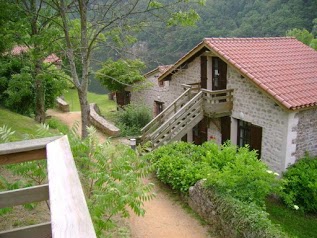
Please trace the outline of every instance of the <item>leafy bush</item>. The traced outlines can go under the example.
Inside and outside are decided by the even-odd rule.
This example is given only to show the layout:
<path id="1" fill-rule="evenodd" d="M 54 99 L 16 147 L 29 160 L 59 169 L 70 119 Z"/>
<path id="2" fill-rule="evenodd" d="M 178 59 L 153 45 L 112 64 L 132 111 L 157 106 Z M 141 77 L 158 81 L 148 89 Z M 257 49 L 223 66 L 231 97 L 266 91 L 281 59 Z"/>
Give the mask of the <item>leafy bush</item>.
<path id="1" fill-rule="evenodd" d="M 210 186 L 216 187 L 217 189 L 238 199 L 249 203 L 253 202 L 261 206 L 265 206 L 265 198 L 270 194 L 278 191 L 280 182 L 277 178 L 276 175 L 270 172 L 265 164 L 257 159 L 257 155 L 255 151 L 250 151 L 248 147 L 240 147 L 234 155 L 230 153 L 232 157 L 232 161 L 224 165 L 221 169 L 215 171 L 207 177 L 206 183 Z M 236 147 L 232 146 L 229 146 L 229 152 Z M 223 151 L 228 150 L 227 146 L 223 147 Z"/>
<path id="2" fill-rule="evenodd" d="M 126 106 L 125 106 L 123 110 L 120 110 L 117 114 L 117 119 L 118 127 L 119 127 L 121 131 L 121 135 L 125 136 L 130 135 L 138 135 L 140 134 L 140 130 L 151 120 L 151 114 L 150 110 L 144 105 L 130 104 Z"/>
<path id="3" fill-rule="evenodd" d="M 33 79 L 31 74 L 27 73 L 20 73 L 22 74 L 17 74 L 13 75 L 11 80 L 9 81 L 7 91 L 6 89 L 5 93 L 7 96 L 5 101 L 5 105 L 12 110 L 19 113 L 24 115 L 28 115 L 32 114 L 34 106 L 34 98 Z"/>
<path id="4" fill-rule="evenodd" d="M 95 128 L 88 127 L 89 135 L 86 139 L 82 140 L 76 135 L 77 129 L 73 130 L 73 133 L 69 136 L 72 150 L 76 164 L 79 169 L 81 179 L 85 192 L 89 209 L 94 225 L 98 237 L 109 237 L 111 234 L 103 235 L 104 230 L 110 230 L 115 227 L 115 216 L 128 217 L 131 210 L 138 215 L 144 215 L 145 211 L 143 207 L 143 202 L 151 199 L 155 196 L 152 191 L 153 183 L 144 183 L 144 179 L 153 169 L 146 160 L 128 146 L 121 144 L 115 146 L 108 142 L 103 143 L 99 143 L 95 135 Z"/>
<path id="5" fill-rule="evenodd" d="M 246 202 L 253 202 L 260 206 L 264 206 L 266 196 L 273 192 L 275 192 L 280 188 L 279 181 L 274 173 L 268 173 L 267 166 L 262 162 L 257 159 L 255 151 L 249 151 L 248 147 L 237 148 L 229 143 L 224 144 L 220 147 L 213 142 L 207 142 L 200 146 L 195 145 L 183 142 L 177 142 L 162 147 L 154 151 L 148 157 L 154 164 L 157 171 L 157 175 L 160 180 L 168 184 L 173 188 L 183 192 L 188 191 L 189 187 L 196 183 L 200 179 L 205 178 L 207 186 L 216 188 L 220 191 L 231 195 L 236 198 Z"/>
<path id="6" fill-rule="evenodd" d="M 317 158 L 312 158 L 307 155 L 298 161 L 293 165 L 289 167 L 283 175 L 285 182 L 284 189 L 282 193 L 282 198 L 287 205 L 292 208 L 298 209 L 298 208 L 304 211 L 309 212 L 317 213 Z"/>

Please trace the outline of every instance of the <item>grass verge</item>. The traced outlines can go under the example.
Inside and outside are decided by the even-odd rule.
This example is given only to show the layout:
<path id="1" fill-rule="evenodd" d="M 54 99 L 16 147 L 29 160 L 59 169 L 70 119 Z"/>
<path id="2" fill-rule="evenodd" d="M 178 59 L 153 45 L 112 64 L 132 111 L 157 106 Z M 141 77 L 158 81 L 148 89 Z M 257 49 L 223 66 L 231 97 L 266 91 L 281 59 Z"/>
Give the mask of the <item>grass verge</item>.
<path id="1" fill-rule="evenodd" d="M 307 238 L 317 237 L 317 216 L 309 215 L 304 214 L 299 211 L 287 209 L 284 205 L 277 201 L 273 199 L 268 199 L 266 203 L 267 212 L 270 214 L 270 218 L 272 222 L 281 226 L 284 231 L 290 235 L 290 237 Z"/>
<path id="2" fill-rule="evenodd" d="M 112 111 L 116 111 L 116 103 L 113 101 L 108 99 L 108 95 L 104 94 L 98 94 L 90 92 L 88 92 L 88 96 L 87 94 L 89 104 L 90 103 L 96 103 L 99 107 L 102 114 L 103 115 L 107 117 L 107 118 L 112 116 L 111 113 Z M 80 111 L 80 106 L 78 97 L 77 90 L 73 89 L 68 89 L 68 90 L 64 95 L 66 102 L 69 103 L 70 107 L 70 111 Z"/>
<path id="3" fill-rule="evenodd" d="M 42 126 L 33 119 L 10 111 L 2 107 L 0 107 L 0 126 L 6 125 L 9 129 L 10 127 L 12 131 L 16 131 L 12 137 L 12 141 L 15 141 L 24 139 L 27 134 L 29 138 L 33 136 L 36 137 L 38 129 Z M 51 130 L 51 132 L 55 134 L 60 134 L 55 130 Z"/>

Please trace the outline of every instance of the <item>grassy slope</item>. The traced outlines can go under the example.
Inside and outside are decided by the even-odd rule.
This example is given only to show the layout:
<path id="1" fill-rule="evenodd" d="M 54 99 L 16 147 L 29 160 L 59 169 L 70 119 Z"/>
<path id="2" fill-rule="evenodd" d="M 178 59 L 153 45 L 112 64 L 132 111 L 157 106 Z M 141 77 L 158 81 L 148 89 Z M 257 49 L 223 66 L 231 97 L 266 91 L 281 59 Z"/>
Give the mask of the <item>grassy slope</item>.
<path id="1" fill-rule="evenodd" d="M 36 129 L 40 128 L 40 124 L 34 121 L 34 119 L 12 112 L 6 109 L 0 107 L 0 126 L 6 125 L 14 131 L 15 131 L 15 133 L 13 137 L 14 140 L 19 140 L 23 138 L 25 134 L 32 135 L 36 134 Z"/>
<path id="2" fill-rule="evenodd" d="M 311 216 L 303 214 L 299 211 L 287 209 L 281 204 L 275 201 L 269 200 L 266 204 L 267 211 L 270 215 L 270 218 L 272 222 L 281 226 L 284 231 L 291 235 L 291 237 L 306 238 L 310 238 L 317 237 L 317 216 Z"/>

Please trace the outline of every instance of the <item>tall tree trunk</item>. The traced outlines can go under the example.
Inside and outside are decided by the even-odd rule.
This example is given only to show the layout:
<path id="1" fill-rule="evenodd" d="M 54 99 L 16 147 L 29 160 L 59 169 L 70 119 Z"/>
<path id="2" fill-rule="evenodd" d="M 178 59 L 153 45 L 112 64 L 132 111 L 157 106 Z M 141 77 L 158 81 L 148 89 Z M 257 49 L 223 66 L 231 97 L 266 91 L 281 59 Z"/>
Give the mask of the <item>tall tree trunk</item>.
<path id="1" fill-rule="evenodd" d="M 41 51 L 39 46 L 36 41 L 33 44 L 34 49 L 33 52 L 33 58 L 35 67 L 33 75 L 34 79 L 35 97 L 35 115 L 36 113 L 35 119 L 37 122 L 44 123 L 45 121 L 45 91 L 43 81 L 38 76 L 40 73 L 42 69 L 41 68 Z M 31 36 L 35 38 L 39 36 L 38 22 L 38 16 L 37 9 L 36 0 L 32 0 L 31 2 L 30 0 L 30 7 L 32 16 L 31 25 L 31 29 L 32 31 Z"/>
<path id="2" fill-rule="evenodd" d="M 35 73 L 34 77 L 35 87 L 35 120 L 40 123 L 44 123 L 45 121 L 45 90 L 43 82 L 41 78 L 37 77 L 39 74 L 41 70 L 40 63 L 38 62 L 36 62 L 35 67 Z"/>
<path id="3" fill-rule="evenodd" d="M 88 133 L 87 128 L 90 124 L 89 120 L 90 110 L 87 98 L 87 90 L 83 90 L 77 89 L 79 99 L 81 110 L 81 115 L 82 127 L 81 136 L 82 138 L 86 138 L 88 135 Z"/>

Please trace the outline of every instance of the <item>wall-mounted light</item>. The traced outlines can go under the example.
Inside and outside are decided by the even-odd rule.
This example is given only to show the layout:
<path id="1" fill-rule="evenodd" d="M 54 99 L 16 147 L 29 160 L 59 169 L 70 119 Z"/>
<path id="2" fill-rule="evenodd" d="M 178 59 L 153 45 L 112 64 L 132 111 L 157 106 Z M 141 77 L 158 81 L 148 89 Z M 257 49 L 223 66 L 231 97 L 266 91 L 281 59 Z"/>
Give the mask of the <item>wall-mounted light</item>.
<path id="1" fill-rule="evenodd" d="M 244 115 L 245 116 L 243 112 L 241 112 L 239 113 L 240 119 L 244 119 Z"/>

